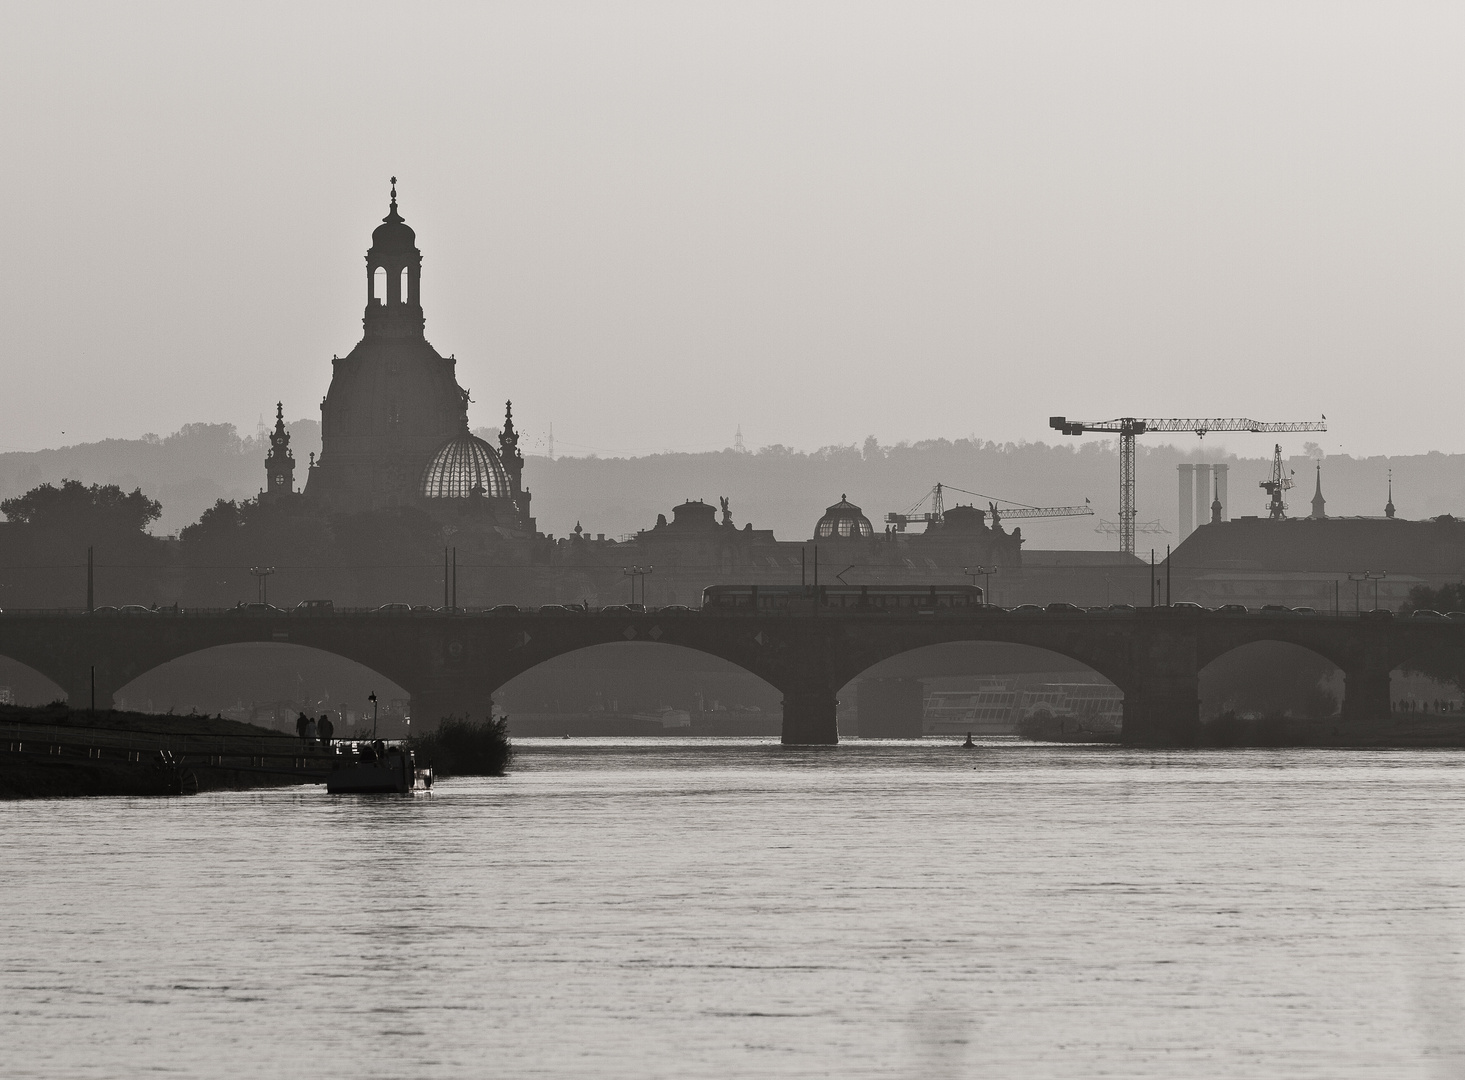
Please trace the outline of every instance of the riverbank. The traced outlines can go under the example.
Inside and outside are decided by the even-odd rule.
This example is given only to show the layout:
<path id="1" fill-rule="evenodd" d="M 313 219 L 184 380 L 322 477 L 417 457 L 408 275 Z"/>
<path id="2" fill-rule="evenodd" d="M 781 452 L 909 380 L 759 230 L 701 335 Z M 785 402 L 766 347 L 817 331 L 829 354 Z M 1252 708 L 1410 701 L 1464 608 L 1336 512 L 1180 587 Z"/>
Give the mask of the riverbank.
<path id="1" fill-rule="evenodd" d="M 33 708 L 0 705 L 0 799 L 52 798 L 115 795 L 181 795 L 210 790 L 284 786 L 321 782 L 332 761 L 324 751 L 273 729 L 211 716 L 72 710 L 62 703 Z"/>

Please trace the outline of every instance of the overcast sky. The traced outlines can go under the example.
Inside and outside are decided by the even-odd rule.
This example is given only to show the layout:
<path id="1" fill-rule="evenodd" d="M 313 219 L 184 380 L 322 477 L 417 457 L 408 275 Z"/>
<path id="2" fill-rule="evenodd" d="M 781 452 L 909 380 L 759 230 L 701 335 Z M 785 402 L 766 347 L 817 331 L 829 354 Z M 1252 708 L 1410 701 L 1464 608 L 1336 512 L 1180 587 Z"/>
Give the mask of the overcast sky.
<path id="1" fill-rule="evenodd" d="M 1465 450 L 1460 381 L 1465 312 L 1465 4 L 1236 3 L 646 3 L 579 4 L 5 4 L 0 50 L 5 225 L 0 283 L 6 380 L 0 448 L 29 449 L 227 419 L 248 430 L 283 397 L 287 416 L 316 416 L 332 365 L 360 339 L 365 249 L 397 174 L 402 212 L 420 239 L 428 336 L 473 392 L 473 423 L 495 425 L 509 396 L 532 450 L 552 424 L 559 451 L 617 453 L 728 447 L 739 424 L 749 447 L 952 438 L 1054 440 L 1046 417 L 1249 415 L 1261 419 L 1330 418 L 1324 448 L 1358 454 Z"/>

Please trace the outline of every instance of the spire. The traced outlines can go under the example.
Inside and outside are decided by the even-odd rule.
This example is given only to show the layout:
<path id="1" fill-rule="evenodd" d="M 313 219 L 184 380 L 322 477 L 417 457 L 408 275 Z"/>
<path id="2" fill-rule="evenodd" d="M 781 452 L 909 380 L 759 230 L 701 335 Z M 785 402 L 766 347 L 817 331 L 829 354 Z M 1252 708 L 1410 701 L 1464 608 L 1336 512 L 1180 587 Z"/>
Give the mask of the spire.
<path id="1" fill-rule="evenodd" d="M 500 433 L 500 458 L 509 477 L 512 489 L 516 492 L 520 490 L 523 465 L 523 457 L 518 448 L 519 437 L 513 425 L 511 401 L 506 401 L 506 407 L 504 423 Z"/>
<path id="2" fill-rule="evenodd" d="M 397 195 L 395 186 L 397 177 L 393 176 L 391 178 L 390 202 L 389 215 L 382 220 L 387 222 L 403 220 L 398 213 L 397 202 Z"/>
<path id="3" fill-rule="evenodd" d="M 1311 518 L 1319 520 L 1326 518 L 1325 501 L 1321 491 L 1320 478 L 1320 461 L 1316 465 L 1316 484 L 1315 493 L 1311 500 L 1312 506 Z"/>
<path id="4" fill-rule="evenodd" d="M 277 421 L 273 432 L 270 436 L 270 447 L 266 459 L 267 486 L 261 494 L 261 501 L 272 501 L 294 494 L 293 475 L 295 465 L 292 451 L 289 447 L 290 435 L 283 422 L 283 402 L 277 402 Z"/>
<path id="5" fill-rule="evenodd" d="M 1388 501 L 1385 508 L 1385 514 L 1386 518 L 1393 519 L 1395 516 L 1395 507 L 1392 501 L 1392 470 L 1390 469 L 1388 473 Z"/>

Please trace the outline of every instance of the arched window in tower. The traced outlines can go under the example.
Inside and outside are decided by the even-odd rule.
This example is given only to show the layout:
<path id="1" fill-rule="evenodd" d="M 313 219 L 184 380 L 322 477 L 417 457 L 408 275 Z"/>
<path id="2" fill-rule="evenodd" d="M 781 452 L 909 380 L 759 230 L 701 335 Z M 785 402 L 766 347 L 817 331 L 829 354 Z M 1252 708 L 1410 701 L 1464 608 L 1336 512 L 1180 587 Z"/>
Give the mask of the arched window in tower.
<path id="1" fill-rule="evenodd" d="M 373 274 L 373 286 L 371 299 L 375 303 L 385 304 L 387 295 L 387 270 L 383 267 L 377 267 Z"/>
<path id="2" fill-rule="evenodd" d="M 409 293 L 410 284 L 409 269 L 404 267 L 401 272 L 400 285 L 400 296 L 401 302 L 405 304 L 411 302 L 410 291 Z"/>

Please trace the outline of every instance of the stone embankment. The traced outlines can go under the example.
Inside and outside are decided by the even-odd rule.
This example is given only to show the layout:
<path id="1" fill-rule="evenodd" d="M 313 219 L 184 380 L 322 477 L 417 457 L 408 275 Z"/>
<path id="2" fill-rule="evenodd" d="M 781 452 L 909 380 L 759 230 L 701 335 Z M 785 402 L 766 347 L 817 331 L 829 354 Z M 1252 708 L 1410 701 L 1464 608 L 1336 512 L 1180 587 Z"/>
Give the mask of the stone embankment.
<path id="1" fill-rule="evenodd" d="M 322 783 L 334 759 L 324 748 L 275 730 L 209 716 L 77 710 L 58 704 L 40 708 L 0 707 L 0 799 L 68 797 L 102 795 L 183 795 L 205 790 Z"/>

